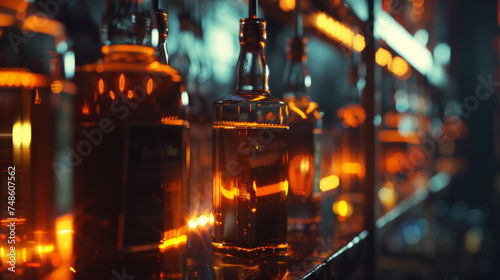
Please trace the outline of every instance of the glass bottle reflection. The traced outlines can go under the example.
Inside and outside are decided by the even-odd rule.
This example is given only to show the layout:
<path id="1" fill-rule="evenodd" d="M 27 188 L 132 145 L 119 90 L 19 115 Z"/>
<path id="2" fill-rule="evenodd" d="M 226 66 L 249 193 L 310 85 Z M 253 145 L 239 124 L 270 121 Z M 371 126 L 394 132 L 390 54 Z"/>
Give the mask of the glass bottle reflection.
<path id="1" fill-rule="evenodd" d="M 320 137 L 322 125 L 322 114 L 318 109 L 318 104 L 310 100 L 308 93 L 311 82 L 307 67 L 306 44 L 308 39 L 296 36 L 288 40 L 287 65 L 285 71 L 285 85 L 284 100 L 289 104 L 289 120 L 290 126 L 289 137 L 294 140 L 289 142 L 288 149 L 289 162 L 288 173 L 290 191 L 288 197 L 288 220 L 290 225 L 302 227 L 301 225 L 316 223 L 320 221 L 319 207 L 320 197 L 319 193 Z"/>
<path id="2" fill-rule="evenodd" d="M 265 21 L 261 19 L 247 18 L 240 21 L 240 39 L 241 49 L 237 67 L 237 86 L 234 95 L 215 101 L 214 106 L 213 144 L 214 160 L 214 189 L 213 196 L 214 218 L 214 249 L 231 254 L 252 258 L 264 253 L 286 248 L 288 182 L 287 177 L 287 146 L 288 116 L 286 103 L 271 96 L 268 89 L 268 72 L 263 50 L 265 45 Z"/>
<path id="3" fill-rule="evenodd" d="M 108 1 L 105 31 L 106 45 L 102 48 L 103 60 L 93 64 L 83 66 L 78 69 L 76 79 L 80 87 L 75 103 L 75 136 L 74 155 L 79 161 L 74 171 L 77 207 L 75 244 L 76 252 L 76 269 L 78 276 L 87 279 L 109 279 L 110 271 L 126 268 L 126 273 L 139 278 L 153 278 L 158 275 L 160 267 L 170 273 L 179 273 L 183 261 L 171 260 L 172 254 L 162 254 L 162 265 L 158 261 L 160 252 L 184 245 L 187 240 L 186 213 L 189 209 L 188 185 L 187 181 L 188 127 L 185 117 L 185 105 L 182 101 L 181 77 L 172 67 L 158 62 L 150 45 L 150 32 L 151 22 L 154 18 L 151 1 Z M 179 267 L 168 266 L 176 262 Z"/>

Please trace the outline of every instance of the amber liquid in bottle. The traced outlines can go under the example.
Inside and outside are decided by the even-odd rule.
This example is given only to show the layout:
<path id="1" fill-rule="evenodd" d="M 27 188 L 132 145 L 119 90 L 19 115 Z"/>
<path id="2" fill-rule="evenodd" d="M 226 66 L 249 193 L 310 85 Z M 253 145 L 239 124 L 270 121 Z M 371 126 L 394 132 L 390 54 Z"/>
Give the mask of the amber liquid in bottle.
<path id="1" fill-rule="evenodd" d="M 295 36 L 289 40 L 287 59 L 287 66 L 285 72 L 285 85 L 284 100 L 289 104 L 289 121 L 290 125 L 289 134 L 291 140 L 288 147 L 289 161 L 288 174 L 290 189 L 288 203 L 288 220 L 292 228 L 300 229 L 320 221 L 320 194 L 319 190 L 320 164 L 320 137 L 322 125 L 322 117 L 317 104 L 309 99 L 308 92 L 311 83 L 306 63 L 305 45 L 308 39 Z"/>
<path id="2" fill-rule="evenodd" d="M 174 69 L 155 60 L 154 49 L 146 46 L 129 44 L 125 45 L 118 44 L 103 47 L 104 58 L 102 62 L 84 66 L 78 69 L 76 79 L 79 85 L 79 93 L 76 98 L 74 153 L 81 159 L 74 169 L 75 201 L 78 208 L 75 220 L 76 234 L 75 238 L 76 272 L 82 279 L 109 279 L 113 269 L 120 273 L 124 267 L 127 274 L 142 279 L 152 279 L 159 276 L 160 272 L 175 273 L 168 264 L 159 263 L 160 253 L 171 248 L 173 243 L 180 247 L 187 242 L 187 233 L 185 212 L 189 210 L 189 204 L 187 180 L 188 128 L 181 96 L 181 77 Z M 141 20 L 139 14 L 136 21 Z"/>
<path id="3" fill-rule="evenodd" d="M 237 88 L 234 95 L 214 102 L 214 123 L 213 127 L 214 177 L 213 205 L 214 213 L 214 250 L 249 258 L 256 257 L 268 252 L 275 252 L 281 249 L 286 249 L 287 223 L 287 196 L 288 190 L 287 171 L 287 139 L 288 127 L 286 103 L 271 96 L 268 89 L 265 59 L 263 54 L 265 31 L 265 21 L 258 19 L 242 19 L 240 35 L 241 49 L 237 67 Z"/>

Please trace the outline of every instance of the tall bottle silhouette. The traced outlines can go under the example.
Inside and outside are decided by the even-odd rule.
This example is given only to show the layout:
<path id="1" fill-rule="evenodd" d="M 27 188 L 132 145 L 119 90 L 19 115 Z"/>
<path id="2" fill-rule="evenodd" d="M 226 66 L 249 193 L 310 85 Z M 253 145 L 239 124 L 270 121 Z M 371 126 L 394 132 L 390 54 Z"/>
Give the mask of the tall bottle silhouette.
<path id="1" fill-rule="evenodd" d="M 75 102 L 75 143 L 74 150 L 81 160 L 74 170 L 77 209 L 75 230 L 76 274 L 83 279 L 108 279 L 113 276 L 110 272 L 125 269 L 125 274 L 144 279 L 151 279 L 158 275 L 160 267 L 159 254 L 173 246 L 185 244 L 187 240 L 186 214 L 189 210 L 189 193 L 187 172 L 189 147 L 187 123 L 180 76 L 176 70 L 158 61 L 151 43 L 150 28 L 155 17 L 152 1 L 144 0 L 124 1 L 110 0 L 107 7 L 102 36 L 104 41 L 102 61 L 78 68 L 76 79 L 81 88 Z"/>
<path id="2" fill-rule="evenodd" d="M 250 1 L 250 17 L 240 20 L 240 53 L 237 65 L 237 85 L 233 95 L 216 101 L 214 105 L 213 126 L 214 188 L 213 192 L 214 224 L 214 250 L 224 251 L 234 255 L 244 255 L 249 258 L 286 247 L 287 225 L 287 197 L 288 191 L 287 160 L 288 109 L 286 103 L 271 96 L 268 87 L 268 72 L 264 52 L 266 34 L 264 20 L 256 18 L 256 1 Z"/>

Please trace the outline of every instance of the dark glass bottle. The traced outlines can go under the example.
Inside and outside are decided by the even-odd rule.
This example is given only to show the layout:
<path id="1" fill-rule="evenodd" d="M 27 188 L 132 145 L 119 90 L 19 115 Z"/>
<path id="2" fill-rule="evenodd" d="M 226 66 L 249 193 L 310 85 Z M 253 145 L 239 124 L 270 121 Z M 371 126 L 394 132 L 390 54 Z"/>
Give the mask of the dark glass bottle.
<path id="1" fill-rule="evenodd" d="M 37 6 L 21 1 L 13 6 L 13 2 L 0 1 L 2 24 L 0 28 L 0 73 L 0 180 L 2 184 L 0 195 L 1 236 L 0 241 L 2 265 L 0 269 L 0 279 L 71 279 L 71 256 L 72 202 L 71 197 L 72 185 L 68 183 L 69 172 L 60 171 L 55 165 L 70 140 L 71 125 L 66 120 L 70 119 L 71 98 L 75 90 L 74 85 L 67 81 L 62 73 L 63 65 L 62 57 L 67 54 L 67 46 L 63 24 L 46 16 L 42 18 Z M 44 24 L 36 25 L 28 23 L 43 22 Z"/>
<path id="2" fill-rule="evenodd" d="M 286 103 L 271 96 L 268 87 L 268 71 L 264 55 L 265 37 L 265 20 L 247 17 L 240 21 L 240 53 L 237 65 L 237 86 L 233 95 L 214 102 L 213 131 L 214 181 L 213 188 L 214 234 L 213 238 L 214 250 L 224 251 L 230 254 L 247 254 L 247 257 L 257 256 L 266 251 L 275 251 L 286 247 L 287 227 L 287 195 L 288 191 L 287 164 L 288 109 Z"/>
<path id="3" fill-rule="evenodd" d="M 320 213 L 319 209 L 320 199 L 319 185 L 320 171 L 320 137 L 322 126 L 322 114 L 318 109 L 318 104 L 310 100 L 308 93 L 311 81 L 308 71 L 306 49 L 307 38 L 296 36 L 289 39 L 287 51 L 287 65 L 285 69 L 285 86 L 284 99 L 288 104 L 290 110 L 289 119 L 290 126 L 289 137 L 294 140 L 289 142 L 288 149 L 289 163 L 288 174 L 290 189 L 288 200 L 288 222 L 293 227 L 302 228 L 306 225 L 311 225 L 320 221 Z"/>
<path id="4" fill-rule="evenodd" d="M 126 274 L 142 279 L 151 279 L 157 276 L 159 265 L 159 254 L 174 247 L 182 246 L 187 240 L 186 213 L 189 209 L 187 163 L 189 150 L 188 125 L 185 116 L 185 105 L 182 101 L 181 77 L 172 67 L 158 62 L 151 45 L 150 28 L 154 17 L 152 2 L 144 1 L 109 1 L 103 36 L 106 40 L 102 49 L 103 61 L 80 67 L 77 71 L 76 79 L 81 88 L 75 102 L 75 139 L 74 152 L 79 161 L 74 170 L 77 211 L 75 219 L 75 271 L 81 279 L 110 279 L 113 271 L 120 272 L 124 269 Z M 166 271 L 171 274 L 179 271 Z"/>

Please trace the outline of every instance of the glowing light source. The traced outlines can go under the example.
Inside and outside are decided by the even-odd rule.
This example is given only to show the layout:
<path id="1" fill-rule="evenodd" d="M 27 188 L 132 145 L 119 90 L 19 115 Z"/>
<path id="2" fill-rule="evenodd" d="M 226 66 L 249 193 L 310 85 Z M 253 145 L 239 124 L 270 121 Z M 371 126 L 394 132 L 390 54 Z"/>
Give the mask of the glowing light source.
<path id="1" fill-rule="evenodd" d="M 12 131 L 12 135 L 13 147 L 16 148 L 24 147 L 28 148 L 30 146 L 31 140 L 31 124 L 28 122 L 16 122 L 13 126 Z"/>
<path id="2" fill-rule="evenodd" d="M 150 78 L 147 83 L 147 94 L 150 95 L 153 89 L 153 82 L 152 78 Z"/>
<path id="3" fill-rule="evenodd" d="M 178 247 L 178 246 L 186 243 L 187 241 L 187 235 L 180 235 L 182 236 L 172 238 L 165 240 L 163 240 L 161 244 L 159 246 L 160 249 L 163 250 L 173 247 Z"/>
<path id="4" fill-rule="evenodd" d="M 389 209 L 393 208 L 397 201 L 397 194 L 394 190 L 394 185 L 390 182 L 386 182 L 383 187 L 379 190 L 378 195 L 379 199 L 384 207 L 387 209 Z"/>
<path id="5" fill-rule="evenodd" d="M 357 127 L 364 122 L 366 118 L 366 114 L 364 108 L 360 105 L 355 105 L 351 104 L 339 109 L 337 112 L 337 116 L 341 119 L 343 120 L 343 126 L 346 127 Z"/>
<path id="6" fill-rule="evenodd" d="M 294 10 L 295 6 L 296 5 L 295 0 L 280 0 L 279 2 L 279 6 L 283 11 L 288 12 Z"/>
<path id="7" fill-rule="evenodd" d="M 290 109 L 294 112 L 298 114 L 301 118 L 306 119 L 307 119 L 307 116 L 306 115 L 300 108 L 296 107 L 294 102 L 292 101 L 290 102 L 288 102 L 289 108 Z"/>
<path id="8" fill-rule="evenodd" d="M 56 80 L 52 82 L 50 87 L 51 87 L 52 92 L 56 94 L 59 94 L 63 89 L 63 84 L 60 80 Z"/>
<path id="9" fill-rule="evenodd" d="M 123 92 L 125 87 L 125 78 L 123 72 L 121 75 L 120 73 L 119 80 L 119 88 L 120 92 Z"/>
<path id="10" fill-rule="evenodd" d="M 337 188 L 339 185 L 339 177 L 336 175 L 331 175 L 320 180 L 320 190 L 324 192 L 328 191 L 329 190 Z"/>
<path id="11" fill-rule="evenodd" d="M 98 85 L 98 89 L 100 94 L 103 94 L 104 90 L 104 83 L 102 77 L 100 80 L 99 78 Z"/>
<path id="12" fill-rule="evenodd" d="M 378 135 L 379 140 L 382 142 L 404 142 L 412 144 L 419 144 L 421 141 L 419 134 L 416 132 L 407 131 L 405 132 L 405 136 L 402 136 L 399 131 L 395 130 L 381 130 Z"/>
<path id="13" fill-rule="evenodd" d="M 402 58 L 398 56 L 392 57 L 392 55 L 387 49 L 379 48 L 375 55 L 375 59 L 376 63 L 383 67 L 387 66 L 387 69 L 395 75 L 400 79 L 404 80 L 408 79 L 411 74 L 411 69 L 406 61 Z"/>
<path id="14" fill-rule="evenodd" d="M 183 106 L 188 106 L 189 104 L 189 97 L 187 92 L 185 91 L 184 90 L 181 94 L 181 101 Z"/>
<path id="15" fill-rule="evenodd" d="M 22 21 L 22 28 L 28 31 L 46 34 L 53 36 L 55 39 L 56 47 L 61 43 L 66 41 L 64 25 L 58 21 L 52 20 L 46 17 L 40 17 L 35 14 L 35 15 L 30 16 Z"/>
<path id="16" fill-rule="evenodd" d="M 431 74 L 433 67 L 433 60 L 432 55 L 428 49 L 420 43 L 402 26 L 389 14 L 379 9 L 376 10 L 374 32 L 375 36 L 382 39 L 395 51 L 421 73 L 426 76 Z"/>
<path id="17" fill-rule="evenodd" d="M 329 37 L 337 41 L 345 46 L 358 52 L 361 52 L 365 47 L 365 39 L 363 35 L 355 33 L 351 28 L 336 20 L 330 17 L 324 13 L 320 13 L 315 16 L 315 23 L 317 28 Z"/>
<path id="18" fill-rule="evenodd" d="M 345 200 L 341 200 L 333 204 L 333 212 L 338 215 L 341 217 L 339 218 L 344 218 L 349 216 L 352 215 L 353 211 L 353 207 L 352 204 Z"/>
<path id="19" fill-rule="evenodd" d="M 42 87 L 48 84 L 45 76 L 40 74 L 35 74 L 31 73 L 26 70 L 22 69 L 8 69 L 4 70 L 0 70 L 0 88 L 3 87 L 12 88 L 10 87 L 33 89 L 31 88 Z"/>
<path id="20" fill-rule="evenodd" d="M 364 169 L 359 163 L 355 162 L 344 162 L 346 163 L 342 163 L 341 169 L 343 173 L 348 174 L 355 174 L 359 176 L 363 176 L 364 174 Z"/>

